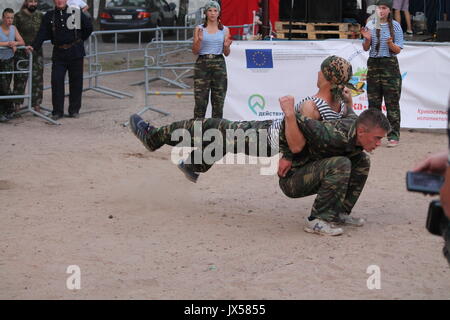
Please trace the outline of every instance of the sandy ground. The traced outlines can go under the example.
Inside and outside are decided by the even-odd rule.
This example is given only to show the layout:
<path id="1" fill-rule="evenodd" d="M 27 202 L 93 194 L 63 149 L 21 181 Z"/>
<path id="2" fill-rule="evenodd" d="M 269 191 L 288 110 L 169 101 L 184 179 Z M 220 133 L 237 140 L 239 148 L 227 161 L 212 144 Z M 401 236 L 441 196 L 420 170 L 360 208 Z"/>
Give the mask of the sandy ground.
<path id="1" fill-rule="evenodd" d="M 260 175 L 261 165 L 217 165 L 194 184 L 188 181 L 170 160 L 170 146 L 150 154 L 122 123 L 143 106 L 143 88 L 125 85 L 142 78 L 138 73 L 104 78 L 101 84 L 134 94 L 134 98 L 117 99 L 92 91 L 85 92 L 80 119 L 62 119 L 60 126 L 50 125 L 28 113 L 7 124 L 0 124 L 0 196 L 2 222 L 0 226 L 0 298 L 5 299 L 450 299 L 450 269 L 442 255 L 443 240 L 428 233 L 424 228 L 429 197 L 405 191 L 405 172 L 428 153 L 442 150 L 448 141 L 443 133 L 402 131 L 401 145 L 395 149 L 380 147 L 372 157 L 372 169 L 364 191 L 352 214 L 368 219 L 364 228 L 346 228 L 343 236 L 331 238 L 308 234 L 303 231 L 303 220 L 309 213 L 314 197 L 290 200 L 279 190 L 277 176 Z M 152 97 L 153 105 L 172 113 L 167 118 L 150 111 L 143 117 L 158 125 L 191 117 L 193 110 L 193 97 Z M 78 265 L 81 272 L 81 290 L 69 290 L 66 285 L 68 265 Z M 378 265 L 381 271 L 381 289 L 369 290 L 366 283 L 370 275 L 366 272 L 369 265 Z M 45 102 L 50 105 L 50 91 L 45 91 Z"/>

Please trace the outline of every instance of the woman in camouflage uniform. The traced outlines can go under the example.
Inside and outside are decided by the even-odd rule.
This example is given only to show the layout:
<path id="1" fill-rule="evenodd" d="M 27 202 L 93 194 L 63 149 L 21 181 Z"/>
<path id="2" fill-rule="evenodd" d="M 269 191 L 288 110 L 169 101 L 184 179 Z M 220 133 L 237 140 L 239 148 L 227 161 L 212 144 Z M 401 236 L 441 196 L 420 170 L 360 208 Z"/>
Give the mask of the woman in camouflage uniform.
<path id="1" fill-rule="evenodd" d="M 21 36 L 17 30 L 13 25 L 14 15 L 14 11 L 10 8 L 6 8 L 2 14 L 2 23 L 0 27 L 0 47 L 4 47 L 0 49 L 0 96 L 6 96 L 11 95 L 11 90 L 10 86 L 12 78 L 12 74 L 7 72 L 13 72 L 13 56 L 17 49 L 17 46 L 23 46 L 24 42 Z M 0 99 L 0 122 L 4 122 L 13 118 L 13 110 L 12 103 L 10 100 Z"/>
<path id="2" fill-rule="evenodd" d="M 194 93 L 195 99 L 194 118 L 204 118 L 208 103 L 210 91 L 211 92 L 212 118 L 223 118 L 223 108 L 227 87 L 227 74 L 225 61 L 223 55 L 228 56 L 230 53 L 230 46 L 232 42 L 229 35 L 229 29 L 222 24 L 219 17 L 220 11 L 220 5 L 215 1 L 209 1 L 205 7 L 205 13 L 206 17 L 203 25 L 199 25 L 195 30 L 192 52 L 199 55 L 196 61 L 194 72 Z"/>
<path id="3" fill-rule="evenodd" d="M 388 147 L 394 147 L 398 145 L 400 136 L 400 108 L 399 103 L 401 92 L 402 80 L 396 55 L 399 54 L 403 46 L 403 32 L 399 23 L 392 19 L 391 13 L 393 4 L 392 0 L 378 0 L 376 3 L 380 16 L 380 22 L 379 27 L 372 19 L 361 32 L 364 38 L 363 47 L 366 52 L 370 49 L 368 62 L 367 83 L 367 92 L 369 104 L 369 108 L 374 108 L 381 109 L 383 97 L 386 105 L 388 119 L 392 128 L 388 135 Z"/>
<path id="4" fill-rule="evenodd" d="M 16 14 L 14 23 L 18 30 L 20 30 L 26 45 L 31 45 L 40 27 L 43 15 L 40 11 L 36 11 L 38 4 L 38 0 L 25 0 L 20 11 Z M 33 51 L 32 90 L 32 105 L 37 112 L 40 112 L 40 106 L 42 102 L 43 82 L 43 66 L 44 68 L 42 48 L 41 50 Z M 27 84 L 28 76 L 27 72 L 20 74 L 15 74 L 14 79 L 14 95 L 23 95 Z M 15 64 L 17 67 L 17 62 L 21 60 L 29 60 L 25 50 L 19 50 L 15 55 Z M 17 99 L 15 102 L 15 109 L 18 110 L 23 102 L 23 99 Z M 23 68 L 28 64 L 22 63 L 19 66 Z"/>

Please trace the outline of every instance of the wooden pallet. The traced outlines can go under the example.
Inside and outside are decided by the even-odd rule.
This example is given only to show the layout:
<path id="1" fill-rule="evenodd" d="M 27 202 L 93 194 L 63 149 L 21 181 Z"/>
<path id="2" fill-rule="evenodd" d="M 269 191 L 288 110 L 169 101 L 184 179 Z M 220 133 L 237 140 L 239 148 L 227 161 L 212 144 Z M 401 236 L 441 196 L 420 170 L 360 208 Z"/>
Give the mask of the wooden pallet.
<path id="1" fill-rule="evenodd" d="M 293 22 L 291 32 L 291 39 L 307 39 L 312 40 L 333 38 L 344 39 L 351 39 L 360 38 L 360 24 L 342 23 L 311 23 Z M 281 21 L 276 22 L 277 37 L 281 39 L 285 39 L 289 38 L 289 22 Z"/>

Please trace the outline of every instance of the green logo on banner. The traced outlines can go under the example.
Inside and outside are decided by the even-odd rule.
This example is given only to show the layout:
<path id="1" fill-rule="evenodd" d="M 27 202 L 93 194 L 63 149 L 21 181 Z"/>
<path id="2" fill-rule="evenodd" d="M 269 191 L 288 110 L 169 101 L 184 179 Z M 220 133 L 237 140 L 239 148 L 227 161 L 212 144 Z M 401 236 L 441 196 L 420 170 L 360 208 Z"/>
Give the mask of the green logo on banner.
<path id="1" fill-rule="evenodd" d="M 264 97 L 258 94 L 253 94 L 255 95 L 251 95 L 248 100 L 248 105 L 249 107 L 256 116 L 258 114 L 256 110 L 256 108 L 258 108 L 262 110 L 264 110 L 266 104 L 265 101 Z"/>

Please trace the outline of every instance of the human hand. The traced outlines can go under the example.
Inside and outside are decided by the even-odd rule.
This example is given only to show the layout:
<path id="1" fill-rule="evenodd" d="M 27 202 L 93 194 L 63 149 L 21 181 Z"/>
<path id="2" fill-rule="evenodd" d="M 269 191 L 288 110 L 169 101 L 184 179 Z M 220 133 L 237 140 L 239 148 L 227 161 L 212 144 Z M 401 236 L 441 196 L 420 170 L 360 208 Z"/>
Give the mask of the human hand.
<path id="1" fill-rule="evenodd" d="M 231 46 L 232 42 L 232 41 L 231 37 L 227 36 L 229 37 L 225 37 L 224 43 L 224 47 L 230 48 L 229 47 Z"/>
<path id="2" fill-rule="evenodd" d="M 281 158 L 279 161 L 278 172 L 278 176 L 281 177 L 285 177 L 287 173 L 291 169 L 292 163 L 293 162 L 284 158 Z"/>
<path id="3" fill-rule="evenodd" d="M 34 50 L 35 49 L 31 46 L 26 46 L 25 49 L 27 52 L 28 53 L 32 53 Z"/>
<path id="4" fill-rule="evenodd" d="M 371 39 L 371 31 L 366 27 L 365 27 L 361 29 L 361 35 L 362 35 L 364 39 L 368 40 L 370 43 Z"/>
<path id="5" fill-rule="evenodd" d="M 280 106 L 286 117 L 292 116 L 295 115 L 294 101 L 294 97 L 289 95 L 288 96 L 284 96 L 280 98 L 279 99 Z"/>
<path id="6" fill-rule="evenodd" d="M 443 175 L 447 167 L 448 157 L 448 156 L 447 152 L 443 152 L 441 153 L 437 153 L 433 154 L 424 160 L 419 163 L 412 171 L 417 172 L 422 172 L 438 174 Z"/>
<path id="7" fill-rule="evenodd" d="M 345 87 L 344 88 L 342 94 L 343 94 L 344 102 L 347 104 L 352 101 L 352 97 L 351 90 L 349 88 Z"/>
<path id="8" fill-rule="evenodd" d="M 387 43 L 390 48 L 393 44 L 394 44 L 393 39 L 394 38 L 390 37 L 387 39 Z"/>
<path id="9" fill-rule="evenodd" d="M 201 27 L 197 27 L 195 31 L 196 37 L 198 41 L 202 41 L 203 39 L 203 29 Z"/>

